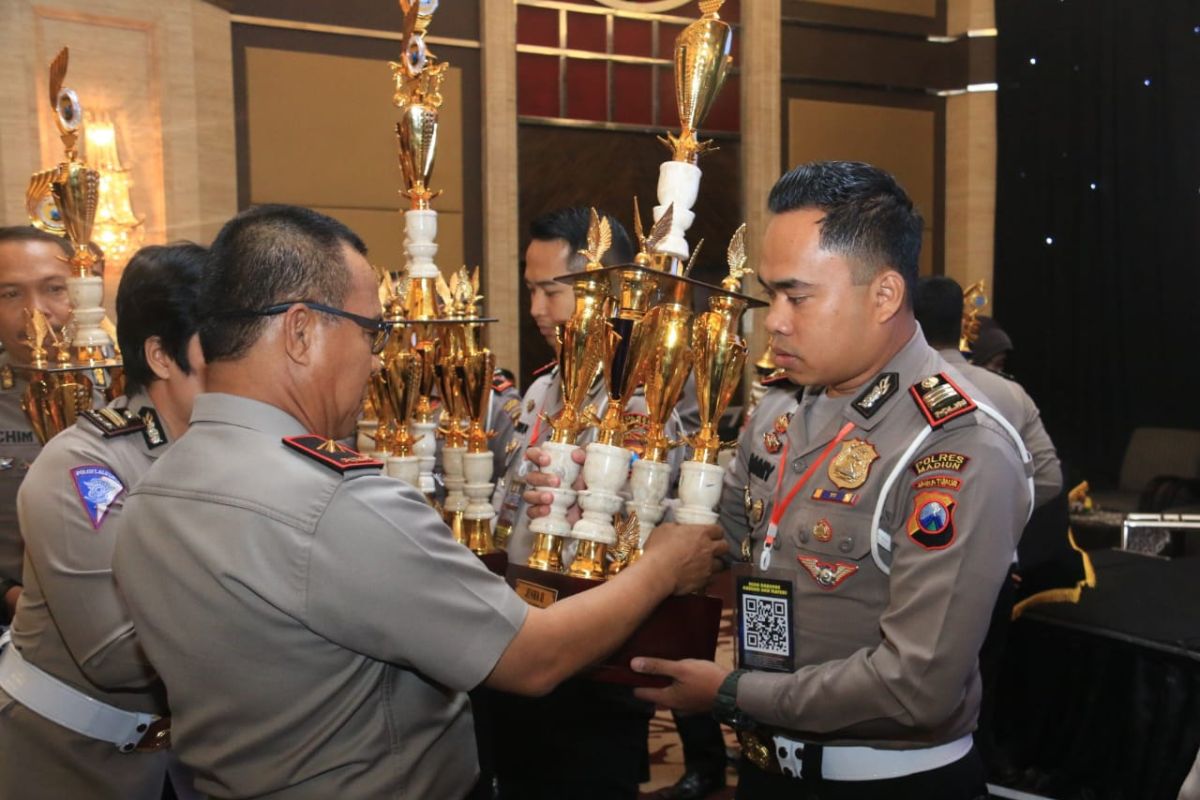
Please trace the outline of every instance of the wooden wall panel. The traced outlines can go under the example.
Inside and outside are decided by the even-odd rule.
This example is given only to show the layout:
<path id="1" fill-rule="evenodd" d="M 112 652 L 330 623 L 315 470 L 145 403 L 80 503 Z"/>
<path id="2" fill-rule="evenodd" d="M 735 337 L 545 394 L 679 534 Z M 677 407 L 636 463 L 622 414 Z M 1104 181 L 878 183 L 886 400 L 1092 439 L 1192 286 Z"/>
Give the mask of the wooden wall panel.
<path id="1" fill-rule="evenodd" d="M 789 168 L 808 161 L 833 159 L 865 161 L 891 172 L 904 187 L 925 218 L 925 227 L 921 259 L 921 272 L 929 275 L 933 270 L 933 242 L 940 232 L 936 227 L 936 116 L 933 111 L 794 98 L 788 102 L 788 153 Z"/>
<path id="2" fill-rule="evenodd" d="M 390 74 L 386 62 L 336 55 L 250 47 L 246 49 L 246 81 L 250 203 L 286 202 L 318 208 L 350 225 L 366 240 L 373 262 L 396 269 L 403 265 L 403 220 L 399 212 L 409 202 L 398 194 L 404 183 L 398 166 L 394 126 L 399 114 L 391 102 Z M 463 264 L 462 73 L 452 66 L 444 86 L 437 155 L 431 185 L 444 191 L 433 203 L 439 214 L 439 251 L 436 261 L 447 276 Z"/>
<path id="3" fill-rule="evenodd" d="M 897 14 L 908 14 L 929 17 L 935 17 L 937 13 L 937 0 L 819 0 L 822 4 Z"/>

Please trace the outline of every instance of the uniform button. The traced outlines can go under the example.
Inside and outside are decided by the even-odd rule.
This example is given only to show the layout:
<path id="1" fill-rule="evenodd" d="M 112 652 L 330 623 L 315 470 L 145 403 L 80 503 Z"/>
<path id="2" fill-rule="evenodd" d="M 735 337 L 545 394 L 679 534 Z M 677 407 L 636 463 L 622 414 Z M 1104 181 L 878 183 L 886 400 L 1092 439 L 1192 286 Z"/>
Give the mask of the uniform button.
<path id="1" fill-rule="evenodd" d="M 805 531 L 801 531 L 798 535 L 799 541 L 802 543 L 807 543 L 809 539 L 809 534 Z"/>
<path id="2" fill-rule="evenodd" d="M 853 537 L 846 536 L 840 541 L 838 547 L 839 551 L 843 553 L 849 553 L 853 547 Z"/>
<path id="3" fill-rule="evenodd" d="M 805 467 L 805 463 L 803 459 L 798 457 L 792 461 L 792 468 L 794 472 L 799 473 L 803 472 Z"/>
<path id="4" fill-rule="evenodd" d="M 779 749 L 779 758 L 788 758 L 787 748 L 782 746 Z"/>

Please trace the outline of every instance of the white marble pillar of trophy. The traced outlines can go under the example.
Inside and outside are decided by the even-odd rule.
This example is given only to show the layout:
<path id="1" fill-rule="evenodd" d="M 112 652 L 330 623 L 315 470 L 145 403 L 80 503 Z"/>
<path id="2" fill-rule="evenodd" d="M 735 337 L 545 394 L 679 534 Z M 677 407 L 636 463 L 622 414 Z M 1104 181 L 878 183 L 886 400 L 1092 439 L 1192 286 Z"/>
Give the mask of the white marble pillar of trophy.
<path id="1" fill-rule="evenodd" d="M 456 512 L 465 512 L 468 507 L 468 497 L 464 490 L 468 482 L 466 475 L 464 458 L 466 454 L 466 447 L 442 447 L 443 479 L 447 492 L 442 506 L 447 513 Z"/>
<path id="2" fill-rule="evenodd" d="M 420 470 L 418 457 L 412 455 L 406 456 L 389 456 L 386 461 L 386 470 L 388 475 L 419 489 L 420 483 Z"/>
<path id="3" fill-rule="evenodd" d="M 637 513 L 639 529 L 638 548 L 643 548 L 651 532 L 664 515 L 666 497 L 670 480 L 671 466 L 666 463 L 639 459 L 634 465 L 629 478 L 629 484 L 632 497 L 626 504 L 626 509 Z"/>
<path id="4" fill-rule="evenodd" d="M 699 167 L 687 162 L 671 160 L 661 163 L 657 192 L 658 205 L 654 207 L 653 215 L 656 222 L 665 212 L 669 206 L 672 210 L 671 229 L 656 247 L 657 252 L 669 254 L 685 261 L 689 255 L 689 247 L 685 237 L 695 217 L 691 210 L 698 196 L 701 174 Z"/>
<path id="5" fill-rule="evenodd" d="M 680 502 L 674 513 L 676 521 L 687 524 L 714 524 L 717 520 L 718 516 L 714 509 L 720 499 L 723 485 L 724 469 L 717 465 L 687 460 L 682 466 L 677 494 Z"/>
<path id="6" fill-rule="evenodd" d="M 494 463 L 493 456 L 489 450 L 482 453 L 466 453 L 462 456 L 465 495 L 464 520 L 490 520 L 496 515 L 491 502 L 491 495 L 494 487 L 491 481 Z"/>
<path id="7" fill-rule="evenodd" d="M 532 533 L 564 537 L 571 535 L 572 526 L 567 519 L 567 512 L 576 499 L 577 493 L 572 487 L 582 467 L 576 463 L 572 455 L 576 448 L 574 444 L 549 441 L 540 446 L 543 452 L 549 455 L 551 460 L 550 464 L 540 468 L 540 472 L 553 474 L 559 478 L 559 487 L 545 487 L 540 490 L 552 493 L 553 500 L 548 514 L 532 521 L 529 528 Z"/>
<path id="8" fill-rule="evenodd" d="M 416 440 L 412 446 L 413 455 L 417 458 L 419 475 L 418 486 L 421 492 L 427 495 L 432 495 L 436 490 L 434 471 L 436 459 L 436 443 L 435 439 L 436 423 L 432 421 L 428 422 L 415 422 L 411 423 L 413 435 Z"/>
<path id="9" fill-rule="evenodd" d="M 439 276 L 440 272 L 434 260 L 438 247 L 436 240 L 438 225 L 436 211 L 431 209 L 413 209 L 405 212 L 405 240 L 404 244 L 408 262 L 406 276 L 413 279 L 434 278 Z"/>
<path id="10" fill-rule="evenodd" d="M 100 326 L 105 314 L 102 304 L 103 296 L 103 278 L 90 274 L 86 276 L 72 276 L 67 279 L 68 294 L 73 310 L 73 332 L 70 343 L 77 347 L 111 347 L 113 343 L 111 338 Z"/>
<path id="11" fill-rule="evenodd" d="M 379 426 L 378 420 L 363 419 L 358 421 L 356 428 L 356 449 L 360 452 L 378 458 L 381 451 L 377 442 L 376 436 Z"/>
<path id="12" fill-rule="evenodd" d="M 593 441 L 586 449 L 587 456 L 583 468 L 584 481 L 588 489 L 578 492 L 578 502 L 584 515 L 573 526 L 570 534 L 572 538 L 595 541 L 611 546 L 616 545 L 616 535 L 613 520 L 614 514 L 622 508 L 623 500 L 619 493 L 627 480 L 631 453 L 628 449 Z"/>

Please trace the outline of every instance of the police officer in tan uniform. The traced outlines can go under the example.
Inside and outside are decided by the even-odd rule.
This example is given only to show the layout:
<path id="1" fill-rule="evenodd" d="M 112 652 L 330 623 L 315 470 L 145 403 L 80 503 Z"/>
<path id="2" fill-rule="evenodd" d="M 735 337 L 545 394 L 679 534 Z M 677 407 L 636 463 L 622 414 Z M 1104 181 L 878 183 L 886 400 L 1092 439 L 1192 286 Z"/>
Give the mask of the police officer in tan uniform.
<path id="1" fill-rule="evenodd" d="M 66 260 L 72 253 L 67 241 L 29 226 L 0 227 L 0 343 L 5 351 L 0 356 L 0 627 L 11 618 L 20 592 L 23 551 L 16 515 L 16 496 L 20 483 L 41 447 L 20 405 L 21 398 L 27 384 L 23 377 L 11 369 L 10 363 L 28 363 L 31 357 L 25 330 L 28 311 L 41 310 L 53 326 L 60 327 L 69 320 L 71 311 L 66 279 L 71 275 Z"/>
<path id="2" fill-rule="evenodd" d="M 168 767 L 167 736 L 155 737 L 166 725 L 155 720 L 168 714 L 162 688 L 140 648 L 111 574 L 114 522 L 122 513 L 125 494 L 171 442 L 185 431 L 194 396 L 201 388 L 204 367 L 197 337 L 196 300 L 206 252 L 196 245 L 142 248 L 126 266 L 115 302 L 119 317 L 118 338 L 124 354 L 127 393 L 102 410 L 85 412 L 77 423 L 48 442 L 21 486 L 18 505 L 26 551 L 25 586 L 11 632 L 12 642 L 0 651 L 0 795 L 29 798 L 160 799 Z M 189 797 L 190 779 L 176 788 L 179 796 Z"/>
<path id="3" fill-rule="evenodd" d="M 726 479 L 721 508 L 722 525 L 741 548 L 742 562 L 735 566 L 738 621 L 738 668 L 732 671 L 711 662 L 634 659 L 633 668 L 674 679 L 666 689 L 638 689 L 639 696 L 682 710 L 709 710 L 740 731 L 744 757 L 739 767 L 738 798 L 985 798 L 983 767 L 971 741 L 981 695 L 976 659 L 997 593 L 1032 505 L 1031 470 L 1020 438 L 973 385 L 926 344 L 911 311 L 923 223 L 910 200 L 890 175 L 868 165 L 849 162 L 820 162 L 797 167 L 775 184 L 759 276 L 770 301 L 765 326 L 775 338 L 774 361 L 805 391 L 770 390 L 744 431 Z"/>
<path id="4" fill-rule="evenodd" d="M 615 648 L 664 597 L 704 585 L 714 555 L 726 549 L 716 526 L 661 526 L 661 544 L 610 583 L 539 610 L 528 606 L 460 544 L 416 489 L 381 474 L 379 463 L 337 443 L 355 428 L 365 383 L 390 330 L 381 320 L 376 278 L 360 239 L 342 224 L 317 212 L 289 206 L 259 206 L 229 221 L 214 242 L 201 296 L 207 392 L 197 397 L 188 433 L 157 461 L 128 496 L 118 527 L 114 570 L 147 656 L 163 680 L 171 703 L 173 748 L 197 774 L 196 787 L 212 797 L 330 798 L 463 798 L 478 773 L 466 690 L 482 683 L 508 691 L 540 693 Z"/>
<path id="5" fill-rule="evenodd" d="M 498 367 L 493 374 L 493 391 L 488 429 L 495 433 L 488 446 L 493 455 L 493 481 L 503 476 L 509 452 L 509 444 L 516 435 L 515 427 L 521 415 L 521 396 L 511 375 Z"/>

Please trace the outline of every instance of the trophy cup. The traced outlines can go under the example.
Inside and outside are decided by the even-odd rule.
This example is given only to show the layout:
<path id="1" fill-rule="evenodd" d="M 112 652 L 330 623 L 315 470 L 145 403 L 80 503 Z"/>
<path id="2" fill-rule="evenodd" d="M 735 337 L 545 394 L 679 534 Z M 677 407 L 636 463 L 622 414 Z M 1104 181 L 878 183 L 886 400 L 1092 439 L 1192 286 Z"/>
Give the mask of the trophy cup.
<path id="1" fill-rule="evenodd" d="M 678 495 L 682 505 L 675 512 L 676 519 L 682 523 L 713 524 L 718 516 L 713 510 L 720 498 L 724 470 L 716 464 L 721 444 L 717 430 L 719 422 L 739 382 L 747 351 L 746 344 L 738 334 L 741 315 L 747 305 L 735 294 L 715 294 L 709 299 L 710 310 L 697 316 L 692 329 L 694 364 L 701 427 L 688 441 L 693 448 L 693 457 L 682 465 Z M 746 228 L 744 222 L 734 234 L 727 251 L 729 274 L 722 282 L 722 288 L 730 292 L 740 292 L 742 277 L 747 274 L 744 236 Z"/>
<path id="2" fill-rule="evenodd" d="M 661 164 L 657 192 L 659 205 L 654 208 L 655 219 L 660 219 L 668 207 L 673 208 L 673 226 L 657 250 L 685 261 L 688 256 L 688 245 L 685 236 L 695 217 L 691 209 L 697 198 L 701 174 L 697 162 L 700 154 L 711 149 L 711 142 L 698 140 L 698 128 L 707 115 L 724 82 L 731 64 L 732 28 L 717 15 L 725 0 L 700 0 L 702 17 L 685 28 L 677 38 L 674 51 L 676 103 L 682 129 L 679 136 L 670 135 L 660 139 L 672 153 L 672 159 Z"/>
<path id="3" fill-rule="evenodd" d="M 26 309 L 26 334 L 31 344 L 31 363 L 16 368 L 31 371 L 29 382 L 21 399 L 21 406 L 39 442 L 44 444 L 57 433 L 74 424 L 79 412 L 92 409 L 93 403 L 93 385 L 84 372 L 69 365 L 68 341 L 56 334 L 42 311 Z M 57 363 L 47 361 L 46 338 L 58 351 Z"/>
<path id="4" fill-rule="evenodd" d="M 980 327 L 978 316 L 988 302 L 985 290 L 985 281 L 981 279 L 963 290 L 964 301 L 959 350 L 965 352 L 969 352 L 979 337 Z"/>
<path id="5" fill-rule="evenodd" d="M 461 425 L 466 413 L 466 401 L 461 384 L 461 354 L 455 355 L 443 352 L 434 368 L 443 403 L 440 424 L 436 431 L 443 441 L 442 451 L 443 481 L 447 492 L 443 503 L 443 517 L 458 542 L 467 545 L 467 536 L 464 530 L 463 519 L 468 503 L 464 490 L 466 483 L 464 456 L 466 452 L 466 432 Z"/>
<path id="6" fill-rule="evenodd" d="M 466 355 L 455 368 L 459 375 L 469 422 L 466 438 L 466 451 L 463 456 L 464 491 L 468 502 L 462 517 L 467 546 L 477 555 L 484 556 L 497 551 L 492 538 L 491 523 L 494 513 L 491 503 L 493 458 L 488 446 L 488 440 L 494 434 L 486 429 L 492 391 L 492 378 L 495 367 L 495 356 L 491 351 L 484 349 Z"/>
<path id="7" fill-rule="evenodd" d="M 588 392 L 601 368 L 602 345 L 598 333 L 604 333 L 603 304 L 589 301 L 584 292 L 576 296 L 576 314 L 564 327 L 559 337 L 560 369 L 562 383 L 563 407 L 550 421 L 551 436 L 541 448 L 552 458 L 549 465 L 541 467 L 540 471 L 555 474 L 559 480 L 559 487 L 544 489 L 554 495 L 550 513 L 533 521 L 529 528 L 535 535 L 532 552 L 527 562 L 531 568 L 560 573 L 563 569 L 561 556 L 564 537 L 572 531 L 565 514 L 576 498 L 576 492 L 571 488 L 581 469 L 572 457 L 578 435 L 587 424 L 583 408 Z"/>
<path id="8" fill-rule="evenodd" d="M 387 376 L 386 387 L 386 399 L 394 417 L 394 433 L 388 447 L 389 453 L 386 462 L 387 473 L 415 487 L 420 487 L 420 471 L 418 458 L 414 453 L 415 438 L 412 433 L 412 422 L 418 402 L 422 365 L 419 354 L 410 350 L 399 349 L 386 359 L 383 369 Z"/>

